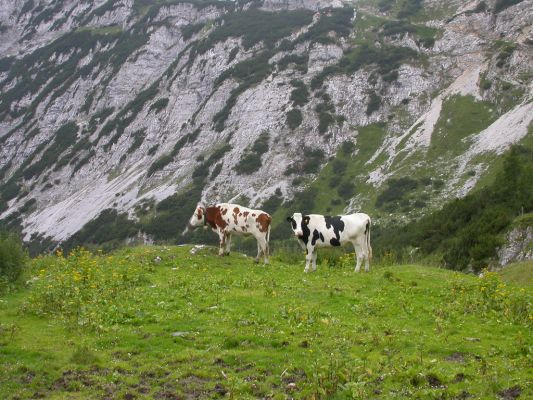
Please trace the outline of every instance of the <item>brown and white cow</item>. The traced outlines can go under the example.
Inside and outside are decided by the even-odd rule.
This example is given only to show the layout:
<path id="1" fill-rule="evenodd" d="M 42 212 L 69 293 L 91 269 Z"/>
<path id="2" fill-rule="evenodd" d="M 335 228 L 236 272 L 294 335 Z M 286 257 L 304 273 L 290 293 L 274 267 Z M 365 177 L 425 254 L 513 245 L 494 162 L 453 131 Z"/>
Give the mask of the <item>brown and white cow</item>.
<path id="1" fill-rule="evenodd" d="M 251 235 L 256 238 L 258 247 L 258 253 L 254 261 L 258 262 L 262 254 L 266 265 L 269 261 L 269 237 L 271 226 L 271 216 L 267 213 L 263 211 L 250 209 L 236 204 L 220 203 L 210 207 L 206 207 L 201 204 L 198 204 L 183 234 L 190 230 L 200 226 L 209 227 L 219 235 L 220 242 L 219 255 L 230 254 L 231 238 L 232 234 L 241 235 Z"/>

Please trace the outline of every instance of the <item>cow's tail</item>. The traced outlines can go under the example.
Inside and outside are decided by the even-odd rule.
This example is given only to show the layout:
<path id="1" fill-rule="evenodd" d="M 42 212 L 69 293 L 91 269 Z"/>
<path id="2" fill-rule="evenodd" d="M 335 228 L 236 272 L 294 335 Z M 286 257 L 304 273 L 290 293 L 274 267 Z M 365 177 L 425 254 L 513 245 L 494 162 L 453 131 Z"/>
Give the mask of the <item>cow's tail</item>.
<path id="1" fill-rule="evenodd" d="M 270 253 L 269 246 L 270 232 L 272 223 L 272 219 L 270 219 L 266 234 L 266 257 L 269 257 Z"/>
<path id="2" fill-rule="evenodd" d="M 369 264 L 372 260 L 372 248 L 370 244 L 370 236 L 371 226 L 371 222 L 370 217 L 367 221 L 365 233 L 366 244 L 367 248 Z"/>

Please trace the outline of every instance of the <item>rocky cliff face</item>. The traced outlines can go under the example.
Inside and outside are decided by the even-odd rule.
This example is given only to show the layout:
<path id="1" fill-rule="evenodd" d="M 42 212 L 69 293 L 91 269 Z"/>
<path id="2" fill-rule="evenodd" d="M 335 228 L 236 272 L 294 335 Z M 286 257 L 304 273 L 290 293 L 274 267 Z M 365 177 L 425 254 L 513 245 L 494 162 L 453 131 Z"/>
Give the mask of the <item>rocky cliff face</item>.
<path id="1" fill-rule="evenodd" d="M 517 218 L 519 222 L 515 222 L 505 235 L 505 241 L 498 251 L 498 262 L 499 266 L 505 266 L 513 262 L 516 262 L 533 259 L 533 227 L 531 224 L 531 214 Z"/>
<path id="2" fill-rule="evenodd" d="M 414 217 L 452 197 L 464 195 L 491 171 L 492 162 L 512 144 L 527 141 L 533 115 L 532 84 L 533 2 L 435 1 L 382 1 L 350 2 L 315 0 L 217 1 L 174 0 L 147 2 L 141 0 L 79 1 L 0 1 L 0 91 L 0 175 L 1 183 L 0 216 L 6 224 L 21 227 L 27 240 L 36 233 L 56 241 L 65 240 L 106 209 L 113 208 L 141 220 L 153 218 L 154 205 L 173 194 L 194 190 L 195 201 L 241 201 L 257 207 L 269 201 L 282 210 L 281 204 L 315 184 L 321 196 L 330 195 L 330 203 L 320 200 L 310 207 L 326 213 L 368 209 L 378 220 Z M 375 202 L 390 181 L 404 177 L 411 179 L 412 191 L 392 202 Z M 348 161 L 337 159 L 343 150 Z"/>

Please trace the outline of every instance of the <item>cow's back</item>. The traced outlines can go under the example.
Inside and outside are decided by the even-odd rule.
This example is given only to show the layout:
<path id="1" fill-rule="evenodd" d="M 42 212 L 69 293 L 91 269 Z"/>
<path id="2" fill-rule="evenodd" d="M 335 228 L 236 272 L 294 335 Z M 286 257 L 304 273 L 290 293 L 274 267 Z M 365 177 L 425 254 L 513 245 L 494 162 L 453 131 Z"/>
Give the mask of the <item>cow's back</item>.
<path id="1" fill-rule="evenodd" d="M 366 231 L 370 225 L 371 221 L 370 217 L 364 213 L 356 213 L 352 214 L 349 214 L 342 217 L 345 222 L 346 228 L 346 232 L 350 238 L 354 238 L 360 235 L 364 235 Z"/>
<path id="2" fill-rule="evenodd" d="M 222 217 L 227 222 L 227 229 L 239 234 L 253 234 L 259 232 L 265 232 L 269 229 L 271 221 L 271 216 L 267 213 L 261 210 L 257 210 L 231 203 L 220 203 L 216 205 L 220 210 Z"/>
<path id="3" fill-rule="evenodd" d="M 308 239 L 313 246 L 325 247 L 332 246 L 337 246 L 352 242 L 357 238 L 365 234 L 370 218 L 367 214 L 360 213 L 346 215 L 328 216 L 317 214 L 312 214 L 308 215 L 309 219 L 309 225 L 308 223 L 309 232 L 307 232 Z"/>

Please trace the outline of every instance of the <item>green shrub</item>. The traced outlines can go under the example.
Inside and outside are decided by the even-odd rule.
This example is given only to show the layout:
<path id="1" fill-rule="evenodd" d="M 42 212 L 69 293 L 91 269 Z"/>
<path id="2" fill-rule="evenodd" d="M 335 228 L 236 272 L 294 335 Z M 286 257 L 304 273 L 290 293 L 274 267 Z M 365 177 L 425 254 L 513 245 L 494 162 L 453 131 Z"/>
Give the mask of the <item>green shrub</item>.
<path id="1" fill-rule="evenodd" d="M 367 105 L 366 114 L 369 116 L 380 108 L 381 104 L 381 97 L 374 92 L 370 92 L 369 99 Z"/>
<path id="2" fill-rule="evenodd" d="M 201 23 L 192 24 L 188 24 L 182 27 L 181 26 L 181 31 L 183 39 L 183 40 L 187 41 L 188 40 L 195 34 L 199 32 L 204 28 L 205 24 L 204 22 L 199 22 Z"/>
<path id="3" fill-rule="evenodd" d="M 2 232 L 0 230 L 0 289 L 7 284 L 15 283 L 24 271 L 28 259 L 27 252 L 22 243 L 19 237 L 12 233 Z"/>
<path id="4" fill-rule="evenodd" d="M 298 37 L 297 42 L 309 41 L 312 43 L 322 43 L 326 44 L 335 41 L 329 34 L 333 31 L 337 37 L 348 37 L 350 34 L 353 26 L 352 21 L 354 10 L 352 7 L 339 7 L 337 8 L 331 8 L 327 9 L 327 12 L 321 13 L 320 17 L 316 23 L 311 26 L 307 32 Z"/>
<path id="5" fill-rule="evenodd" d="M 235 167 L 235 171 L 239 174 L 250 174 L 256 171 L 262 166 L 261 155 L 268 151 L 269 145 L 270 135 L 268 131 L 263 131 L 255 141 L 251 147 L 245 151 L 239 162 Z"/>
<path id="6" fill-rule="evenodd" d="M 330 179 L 328 183 L 328 186 L 332 188 L 337 187 L 340 183 L 342 180 L 342 176 L 340 175 L 333 175 Z"/>
<path id="7" fill-rule="evenodd" d="M 408 22 L 404 21 L 386 21 L 382 26 L 382 34 L 385 36 L 402 35 L 406 33 L 412 33 L 416 32 L 416 27 Z"/>
<path id="8" fill-rule="evenodd" d="M 335 108 L 330 98 L 326 93 L 321 97 L 325 100 L 323 102 L 318 104 L 315 108 L 315 112 L 319 115 L 318 116 L 319 121 L 318 130 L 320 134 L 324 134 L 328 129 L 330 125 L 334 124 L 336 120 L 334 116 Z"/>
<path id="9" fill-rule="evenodd" d="M 341 153 L 346 156 L 350 155 L 354 152 L 356 148 L 355 144 L 351 141 L 347 140 L 348 141 L 344 141 L 341 146 Z"/>
<path id="10" fill-rule="evenodd" d="M 132 134 L 133 140 L 132 144 L 130 146 L 127 151 L 128 155 L 134 152 L 141 146 L 144 141 L 146 132 L 145 128 L 136 131 Z"/>
<path id="11" fill-rule="evenodd" d="M 293 103 L 294 106 L 303 106 L 309 102 L 309 92 L 304 82 L 302 81 L 293 79 L 290 84 L 295 88 L 291 93 L 290 99 Z"/>
<path id="12" fill-rule="evenodd" d="M 385 190 L 377 196 L 376 203 L 376 207 L 381 208 L 392 203 L 397 203 L 403 199 L 406 194 L 414 190 L 418 187 L 418 181 L 415 180 L 408 177 L 404 177 L 396 179 L 391 179 L 387 182 L 387 186 Z"/>
<path id="13" fill-rule="evenodd" d="M 238 46 L 236 46 L 231 50 L 229 54 L 227 63 L 229 64 L 230 63 L 235 59 L 240 50 Z"/>
<path id="14" fill-rule="evenodd" d="M 66 241 L 62 245 L 64 250 L 69 250 L 77 246 L 104 245 L 109 248 L 114 248 L 119 246 L 126 238 L 133 237 L 138 231 L 138 225 L 133 221 L 128 219 L 127 213 L 120 213 L 113 209 L 105 209 L 94 219 L 85 224 L 82 228 Z"/>
<path id="15" fill-rule="evenodd" d="M 279 195 L 275 194 L 274 194 L 263 203 L 261 207 L 265 211 L 271 214 L 274 214 L 277 209 L 282 205 L 283 201 L 283 200 Z"/>
<path id="16" fill-rule="evenodd" d="M 2 186 L 1 197 L 6 202 L 14 198 L 20 193 L 21 187 L 17 182 L 12 179 L 9 180 L 9 181 Z"/>
<path id="17" fill-rule="evenodd" d="M 216 42 L 223 42 L 230 37 L 242 37 L 242 44 L 245 49 L 249 49 L 259 42 L 264 42 L 267 47 L 273 47 L 277 41 L 289 35 L 295 30 L 312 22 L 313 11 L 302 9 L 279 12 L 272 12 L 262 11 L 252 7 L 245 11 L 231 13 L 227 13 L 222 19 L 224 22 L 211 32 L 206 40 L 199 45 L 198 52 L 203 54 L 213 46 Z"/>
<path id="18" fill-rule="evenodd" d="M 375 65 L 378 73 L 384 76 L 399 68 L 402 64 L 409 60 L 417 57 L 416 51 L 406 47 L 396 47 L 384 45 L 378 48 L 365 43 L 357 47 L 345 51 L 343 56 L 336 65 L 332 65 L 325 68 L 311 80 L 311 87 L 313 90 L 321 87 L 325 79 L 330 75 L 341 74 L 349 75 L 366 66 Z"/>
<path id="19" fill-rule="evenodd" d="M 242 156 L 239 162 L 235 167 L 235 171 L 239 174 L 250 174 L 260 169 L 262 165 L 261 158 L 257 157 L 254 153 L 247 153 Z"/>
<path id="20" fill-rule="evenodd" d="M 155 161 L 151 164 L 147 172 L 147 176 L 151 176 L 152 175 L 157 171 L 161 170 L 173 161 L 174 157 L 170 154 L 167 154 L 160 157 Z"/>
<path id="21" fill-rule="evenodd" d="M 167 98 L 160 98 L 150 106 L 150 111 L 154 110 L 156 114 L 165 109 L 169 102 L 169 99 Z"/>
<path id="22" fill-rule="evenodd" d="M 355 192 L 355 186 L 353 182 L 347 181 L 345 182 L 344 182 L 338 187 L 337 191 L 340 197 L 344 199 L 348 199 L 352 197 Z"/>
<path id="23" fill-rule="evenodd" d="M 29 166 L 23 173 L 24 179 L 29 179 L 38 174 L 42 173 L 49 167 L 58 161 L 59 156 L 69 147 L 75 143 L 77 139 L 77 133 L 79 129 L 76 123 L 71 121 L 63 125 L 55 132 L 52 144 L 46 149 L 39 160 L 35 163 Z"/>
<path id="24" fill-rule="evenodd" d="M 496 57 L 497 63 L 496 62 L 497 67 L 501 68 L 504 67 L 508 60 L 511 56 L 516 48 L 516 44 L 512 43 L 504 45 L 500 52 Z"/>
<path id="25" fill-rule="evenodd" d="M 96 153 L 94 149 L 91 149 L 87 154 L 76 163 L 70 176 L 74 176 L 74 174 L 86 164 L 94 157 L 96 156 Z"/>
<path id="26" fill-rule="evenodd" d="M 312 149 L 306 148 L 303 153 L 305 158 L 304 159 L 302 167 L 303 172 L 308 173 L 313 173 L 318 171 L 323 162 L 325 157 L 325 153 L 320 149 Z"/>
<path id="27" fill-rule="evenodd" d="M 291 130 L 293 130 L 300 126 L 303 120 L 302 114 L 300 110 L 298 109 L 293 109 L 289 111 L 288 110 L 286 117 L 286 122 L 288 126 Z"/>
<path id="28" fill-rule="evenodd" d="M 281 71 L 287 69 L 290 64 L 294 64 L 294 68 L 298 71 L 304 74 L 308 72 L 308 64 L 309 56 L 307 53 L 302 55 L 289 55 L 285 56 L 279 60 L 277 64 L 278 66 L 278 70 Z"/>
<path id="29" fill-rule="evenodd" d="M 268 131 L 263 131 L 255 141 L 251 149 L 251 151 L 255 153 L 259 156 L 260 156 L 268 151 L 269 145 L 270 135 Z"/>
<path id="30" fill-rule="evenodd" d="M 423 0 L 399 0 L 398 3 L 399 8 L 397 13 L 397 17 L 401 19 L 401 18 L 405 18 L 413 16 L 419 12 L 423 7 Z"/>
<path id="31" fill-rule="evenodd" d="M 390 11 L 393 7 L 395 3 L 395 0 L 378 0 L 377 4 L 379 11 L 384 12 Z"/>
<path id="32" fill-rule="evenodd" d="M 223 163 L 218 163 L 213 169 L 211 174 L 210 177 L 211 180 L 215 179 L 220 173 L 222 169 L 223 165 Z"/>
<path id="33" fill-rule="evenodd" d="M 334 174 L 339 175 L 340 175 L 344 173 L 346 169 L 348 164 L 347 161 L 346 161 L 339 159 L 335 159 L 332 163 L 332 170 Z"/>
<path id="34" fill-rule="evenodd" d="M 493 9 L 494 13 L 498 13 L 511 6 L 519 3 L 523 1 L 524 0 L 496 0 Z"/>
<path id="35" fill-rule="evenodd" d="M 482 77 L 479 85 L 482 90 L 485 91 L 490 89 L 492 85 L 491 81 L 487 79 L 484 77 Z"/>

